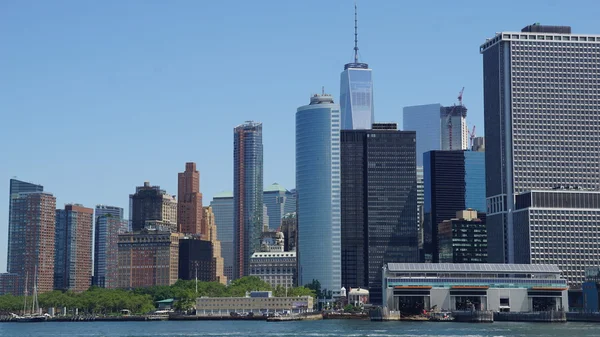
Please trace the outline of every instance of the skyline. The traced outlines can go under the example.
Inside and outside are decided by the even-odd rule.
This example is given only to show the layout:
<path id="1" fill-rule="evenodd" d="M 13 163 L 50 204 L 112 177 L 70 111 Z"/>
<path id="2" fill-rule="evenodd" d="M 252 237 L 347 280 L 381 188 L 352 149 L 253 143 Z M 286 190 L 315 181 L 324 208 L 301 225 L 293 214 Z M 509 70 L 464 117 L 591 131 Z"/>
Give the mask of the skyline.
<path id="1" fill-rule="evenodd" d="M 185 161 L 197 162 L 206 206 L 219 191 L 232 190 L 233 171 L 231 129 L 249 119 L 264 123 L 265 186 L 277 182 L 288 189 L 294 188 L 294 119 L 295 110 L 324 85 L 339 104 L 339 75 L 346 63 L 353 61 L 353 2 L 241 3 L 237 6 L 183 2 L 177 6 L 140 2 L 91 4 L 63 1 L 57 4 L 36 3 L 35 9 L 24 3 L 1 4 L 2 12 L 11 14 L 0 20 L 0 29 L 9 33 L 0 37 L 0 42 L 10 47 L 0 64 L 5 81 L 0 82 L 1 111 L 0 140 L 6 147 L 0 169 L 0 193 L 5 199 L 0 204 L 0 231 L 7 232 L 9 179 L 13 177 L 41 184 L 56 197 L 58 209 L 67 203 L 79 203 L 91 208 L 98 204 L 123 207 L 128 215 L 128 196 L 147 180 L 176 195 L 177 175 Z M 517 31 L 531 23 L 571 25 L 574 33 L 590 34 L 599 33 L 592 10 L 581 12 L 577 8 L 598 8 L 594 1 L 556 2 L 508 2 L 496 9 L 474 1 L 458 10 L 456 4 L 442 3 L 438 5 L 391 3 L 382 4 L 358 2 L 360 61 L 365 60 L 373 70 L 376 121 L 402 121 L 402 107 L 427 103 L 453 104 L 461 87 L 466 87 L 464 101 L 469 111 L 468 126 L 477 125 L 478 135 L 483 135 L 482 60 L 478 47 L 498 31 Z M 0 271 L 6 271 L 6 237 L 0 240 Z M 315 52 L 314 39 L 324 35 L 329 38 Z M 412 26 L 423 30 L 418 34 L 402 34 L 402 30 L 413 33 Z M 539 3 L 547 10 L 539 14 Z M 199 144 L 195 148 L 178 144 Z"/>

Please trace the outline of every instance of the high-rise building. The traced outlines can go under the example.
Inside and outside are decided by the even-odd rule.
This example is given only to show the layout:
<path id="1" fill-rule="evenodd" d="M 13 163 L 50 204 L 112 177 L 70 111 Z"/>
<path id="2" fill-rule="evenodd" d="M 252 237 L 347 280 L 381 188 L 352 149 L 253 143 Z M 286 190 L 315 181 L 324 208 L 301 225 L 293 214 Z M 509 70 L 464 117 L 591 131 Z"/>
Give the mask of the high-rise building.
<path id="1" fill-rule="evenodd" d="M 94 245 L 94 274 L 92 283 L 96 286 L 106 288 L 117 288 L 118 249 L 118 235 L 129 231 L 128 221 L 123 219 L 123 209 L 119 207 L 102 205 L 97 205 L 95 210 Z"/>
<path id="2" fill-rule="evenodd" d="M 212 282 L 218 281 L 216 277 L 216 269 L 215 262 L 213 258 L 213 246 L 211 242 L 206 240 L 201 240 L 197 238 L 185 236 L 179 240 L 179 257 L 178 278 L 184 280 L 193 280 L 197 278 L 199 281 Z"/>
<path id="3" fill-rule="evenodd" d="M 211 242 L 212 246 L 212 257 L 214 266 L 215 280 L 223 284 L 227 284 L 227 277 L 224 272 L 224 260 L 222 256 L 222 248 L 220 240 L 218 238 L 218 230 L 215 219 L 215 216 L 212 209 L 212 206 L 208 206 L 203 208 L 204 213 L 203 218 L 204 223 L 203 227 L 207 229 L 207 235 L 206 240 Z"/>
<path id="4" fill-rule="evenodd" d="M 484 152 L 485 150 L 485 138 L 483 137 L 474 137 L 473 140 L 471 150 L 474 151 Z"/>
<path id="5" fill-rule="evenodd" d="M 424 262 L 436 262 L 439 255 L 437 239 L 437 225 L 443 221 L 452 219 L 458 211 L 469 209 L 482 213 L 486 213 L 485 194 L 485 152 L 480 152 L 456 150 L 457 151 L 429 151 L 424 154 L 424 220 L 423 224 L 424 232 Z"/>
<path id="6" fill-rule="evenodd" d="M 426 104 L 428 105 L 409 106 L 403 108 L 403 125 L 402 129 L 406 131 L 416 131 L 417 165 L 418 167 L 423 165 L 423 154 L 428 151 L 441 149 L 441 135 L 440 112 L 443 107 L 439 104 Z"/>
<path id="7" fill-rule="evenodd" d="M 340 180 L 340 111 L 330 95 L 322 94 L 311 97 L 310 104 L 298 108 L 296 115 L 296 175 L 298 238 L 298 264 L 299 284 L 303 285 L 318 279 L 322 288 L 336 294 L 340 292 L 341 285 Z"/>
<path id="8" fill-rule="evenodd" d="M 263 198 L 264 203 L 267 208 L 268 222 L 268 226 L 270 230 L 277 230 L 281 225 L 283 216 L 291 210 L 291 212 L 295 212 L 295 196 L 289 191 L 277 183 L 275 183 L 264 189 Z"/>
<path id="9" fill-rule="evenodd" d="M 207 228 L 203 227 L 202 215 L 203 217 L 202 200 L 202 195 L 200 192 L 200 177 L 199 173 L 196 169 L 196 164 L 192 162 L 188 162 L 185 166 L 186 171 L 178 174 L 178 196 L 177 211 L 178 231 L 182 233 L 191 234 L 197 234 L 206 237 L 208 234 Z"/>
<path id="10" fill-rule="evenodd" d="M 440 112 L 441 146 L 441 150 L 464 150 L 468 149 L 468 129 L 466 121 L 467 109 L 461 102 L 461 104 L 448 107 L 441 107 Z"/>
<path id="11" fill-rule="evenodd" d="M 161 231 L 166 231 L 177 232 L 177 200 L 172 196 L 167 194 L 165 190 L 161 190 L 159 186 L 151 186 L 149 182 L 144 182 L 144 186 L 140 186 L 136 187 L 136 193 L 130 195 L 130 219 L 132 231 L 139 231 L 145 228 L 154 229 Z"/>
<path id="12" fill-rule="evenodd" d="M 423 223 L 424 217 L 424 174 L 422 166 L 416 166 L 417 186 L 417 227 L 418 233 L 419 251 L 420 261 L 424 261 L 424 253 L 423 249 L 424 239 Z"/>
<path id="13" fill-rule="evenodd" d="M 77 292 L 81 292 L 85 291 L 90 287 L 92 279 L 92 248 L 93 226 L 93 218 L 94 210 L 75 204 L 67 204 L 64 209 L 56 209 L 56 219 L 54 269 L 54 289 L 67 290 Z"/>
<path id="14" fill-rule="evenodd" d="M 260 237 L 263 227 L 263 159 L 262 128 L 262 123 L 249 121 L 234 128 L 234 194 L 233 198 L 234 208 L 233 228 L 234 234 L 234 279 L 249 275 L 249 259 L 253 252 L 258 251 L 260 244 Z"/>
<path id="15" fill-rule="evenodd" d="M 146 287 L 164 285 L 168 286 L 174 284 L 178 278 L 178 269 L 179 241 L 182 234 L 145 229 L 136 232 L 120 234 L 118 238 L 118 288 L 131 288 Z"/>
<path id="16" fill-rule="evenodd" d="M 371 302 L 377 304 L 382 302 L 381 281 L 381 266 L 392 261 L 411 262 L 419 262 L 417 218 L 417 192 L 415 131 L 397 131 L 395 125 L 387 129 L 377 128 L 370 130 L 341 130 L 341 182 L 342 286 L 346 288 L 368 288 Z M 300 242 L 304 239 L 301 235 Z"/>
<path id="17" fill-rule="evenodd" d="M 487 224 L 488 232 L 488 261 L 495 263 L 518 263 L 517 251 L 530 250 L 529 246 L 517 247 L 519 231 L 514 227 L 523 225 L 521 215 L 515 214 L 516 195 L 530 191 L 548 191 L 558 187 L 574 186 L 582 190 L 598 190 L 600 186 L 600 171 L 596 169 L 600 160 L 600 130 L 598 74 L 600 70 L 600 35 L 572 34 L 569 26 L 545 26 L 537 24 L 525 28 L 520 32 L 500 32 L 481 45 L 480 51 L 483 55 L 485 143 L 486 149 L 486 189 L 488 208 Z M 589 211 L 572 213 L 571 206 L 560 209 L 537 210 L 536 217 L 552 219 L 552 225 L 544 232 L 532 230 L 529 242 L 539 242 L 529 261 L 522 262 L 548 263 L 553 260 L 566 274 L 569 283 L 583 279 L 585 265 L 595 263 L 591 260 L 600 253 L 598 245 L 585 255 L 580 251 L 588 239 L 594 242 L 600 241 L 600 222 L 591 220 L 600 204 L 591 204 Z M 585 237 L 577 235 L 590 225 L 596 228 Z M 558 195 L 549 192 L 538 195 L 552 197 Z M 546 205 L 553 203 L 549 201 L 533 204 Z M 587 198 L 587 193 L 582 193 L 580 198 Z"/>
<path id="18" fill-rule="evenodd" d="M 296 251 L 297 243 L 297 220 L 296 213 L 294 212 L 285 214 L 282 220 L 282 223 L 280 231 L 284 234 L 284 251 Z"/>
<path id="19" fill-rule="evenodd" d="M 233 240 L 234 236 L 233 231 L 233 219 L 234 215 L 233 198 L 233 192 L 229 191 L 222 192 L 214 196 L 210 204 L 214 215 L 216 227 L 218 228 L 217 237 L 221 244 L 221 254 L 224 262 L 224 274 L 227 278 L 229 280 L 233 279 L 234 250 L 233 245 Z"/>
<path id="20" fill-rule="evenodd" d="M 26 289 L 30 295 L 34 285 L 34 279 L 36 279 L 38 292 L 44 292 L 53 290 L 55 244 L 54 240 L 55 228 L 55 215 L 56 199 L 52 194 L 39 191 L 42 187 L 38 185 L 29 186 L 17 181 L 11 181 L 9 218 L 8 273 L 17 275 L 10 276 L 12 285 L 11 287 L 14 295 L 23 295 Z"/>
<path id="21" fill-rule="evenodd" d="M 374 119 L 373 93 L 372 72 L 367 63 L 360 63 L 358 60 L 357 21 L 356 4 L 355 7 L 355 34 L 354 57 L 354 62 L 345 64 L 344 70 L 341 74 L 340 101 L 341 115 L 341 129 L 345 130 L 364 129 L 370 129 Z"/>
<path id="22" fill-rule="evenodd" d="M 470 210 L 456 211 L 456 217 L 444 221 L 438 224 L 438 241 L 439 263 L 487 263 L 487 235 L 485 221 L 485 217 L 482 219 L 478 218 L 477 211 Z"/>

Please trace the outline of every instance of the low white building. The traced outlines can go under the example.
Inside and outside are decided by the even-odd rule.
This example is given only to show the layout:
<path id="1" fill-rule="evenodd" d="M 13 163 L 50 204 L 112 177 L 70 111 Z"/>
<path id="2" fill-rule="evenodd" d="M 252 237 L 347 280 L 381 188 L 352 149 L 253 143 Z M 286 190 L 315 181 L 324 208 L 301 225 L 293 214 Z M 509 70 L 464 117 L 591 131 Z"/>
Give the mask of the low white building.
<path id="1" fill-rule="evenodd" d="M 257 314 L 268 313 L 282 313 L 286 312 L 293 313 L 313 312 L 313 299 L 311 296 L 289 297 L 274 297 L 270 296 L 252 297 L 254 296 L 238 297 L 201 297 L 196 299 L 196 315 L 201 316 L 211 315 L 218 316 L 229 316 L 231 312 L 240 313 L 251 313 Z"/>

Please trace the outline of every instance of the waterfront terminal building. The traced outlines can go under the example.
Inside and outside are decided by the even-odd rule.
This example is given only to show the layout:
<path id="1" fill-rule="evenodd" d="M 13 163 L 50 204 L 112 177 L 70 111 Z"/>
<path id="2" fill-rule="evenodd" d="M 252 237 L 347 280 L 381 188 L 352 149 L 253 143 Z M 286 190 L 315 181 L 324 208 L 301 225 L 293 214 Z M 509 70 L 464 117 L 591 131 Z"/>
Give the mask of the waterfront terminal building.
<path id="1" fill-rule="evenodd" d="M 228 316 L 233 312 L 240 314 L 249 313 L 257 314 L 272 313 L 304 313 L 313 311 L 313 300 L 312 296 L 287 297 L 273 297 L 271 291 L 254 291 L 249 293 L 244 297 L 199 297 L 196 301 L 196 314 L 199 316 Z"/>
<path id="2" fill-rule="evenodd" d="M 496 264 L 463 264 L 441 263 L 437 264 L 425 263 L 421 264 L 409 263 L 389 263 L 383 266 L 382 284 L 384 297 L 383 305 L 391 311 L 399 311 L 403 314 L 417 314 L 423 311 L 466 310 L 484 310 L 510 312 L 526 312 L 560 310 L 568 311 L 568 290 L 567 281 L 561 277 L 561 272 L 556 265 Z"/>

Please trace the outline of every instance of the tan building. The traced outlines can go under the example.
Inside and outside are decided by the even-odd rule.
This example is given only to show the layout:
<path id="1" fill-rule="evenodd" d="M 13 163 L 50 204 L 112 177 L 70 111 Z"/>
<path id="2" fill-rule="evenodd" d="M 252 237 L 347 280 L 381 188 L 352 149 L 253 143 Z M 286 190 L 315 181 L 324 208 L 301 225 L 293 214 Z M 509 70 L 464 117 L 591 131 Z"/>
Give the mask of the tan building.
<path id="1" fill-rule="evenodd" d="M 186 164 L 185 172 L 178 173 L 178 206 L 177 211 L 178 227 L 178 231 L 182 233 L 199 235 L 204 239 L 207 234 L 207 229 L 204 225 L 203 219 L 202 198 L 200 191 L 200 178 L 199 173 L 196 169 L 196 163 L 190 162 Z"/>
<path id="2" fill-rule="evenodd" d="M 208 206 L 203 208 L 204 213 L 203 217 L 204 227 L 207 231 L 208 237 L 207 239 L 211 242 L 212 246 L 213 256 L 213 261 L 215 268 L 215 272 L 216 278 L 219 282 L 223 284 L 227 284 L 227 278 L 224 273 L 224 261 L 221 252 L 221 242 L 217 238 L 217 227 L 215 222 L 215 218 L 214 214 L 212 210 L 212 206 Z"/>
<path id="3" fill-rule="evenodd" d="M 254 297 L 252 295 L 245 297 L 213 297 L 215 298 L 203 297 L 197 298 L 196 303 L 196 314 L 199 316 L 211 315 L 222 316 L 229 316 L 231 312 L 242 313 L 247 313 L 251 312 L 257 314 L 269 312 L 270 313 L 282 313 L 286 312 L 295 313 L 313 312 L 313 299 L 311 296 L 291 297 L 270 297 L 270 293 L 268 297 Z"/>
<path id="4" fill-rule="evenodd" d="M 179 240 L 182 234 L 148 230 L 144 230 L 140 232 L 120 234 L 118 241 L 118 288 L 132 288 L 153 286 L 160 285 L 172 285 L 177 281 L 178 273 L 178 268 Z"/>

